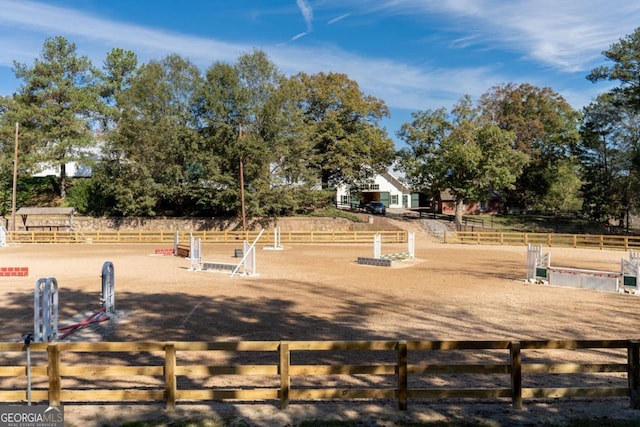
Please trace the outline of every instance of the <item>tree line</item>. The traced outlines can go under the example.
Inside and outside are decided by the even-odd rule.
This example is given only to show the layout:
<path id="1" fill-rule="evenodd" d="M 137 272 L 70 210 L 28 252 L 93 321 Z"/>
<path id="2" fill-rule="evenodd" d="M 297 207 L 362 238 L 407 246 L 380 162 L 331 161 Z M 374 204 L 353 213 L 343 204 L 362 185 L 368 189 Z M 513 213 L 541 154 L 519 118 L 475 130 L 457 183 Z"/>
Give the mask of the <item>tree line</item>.
<path id="1" fill-rule="evenodd" d="M 0 215 L 10 209 L 15 122 L 20 126 L 20 178 L 26 178 L 44 166 L 59 166 L 60 174 L 57 184 L 60 200 L 87 215 L 134 216 L 235 216 L 241 208 L 241 178 L 244 184 L 247 216 L 279 216 L 303 213 L 333 204 L 336 186 L 343 184 L 356 188 L 369 182 L 375 175 L 394 166 L 412 190 L 434 196 L 447 189 L 456 200 L 456 218 L 460 220 L 464 203 L 498 195 L 507 209 L 581 212 L 594 221 L 623 220 L 638 208 L 640 160 L 640 28 L 611 45 L 602 55 L 611 65 L 594 69 L 585 77 L 593 82 L 610 81 L 618 84 L 578 112 L 556 91 L 523 83 L 506 83 L 490 88 L 475 101 L 465 94 L 451 109 L 433 108 L 415 112 L 396 134 L 405 144 L 398 152 L 382 122 L 390 113 L 384 101 L 362 92 L 357 83 L 344 74 L 330 73 L 283 75 L 262 50 L 240 55 L 234 63 L 216 62 L 203 71 L 177 54 L 140 65 L 135 53 L 117 48 L 108 53 L 99 69 L 77 52 L 75 44 L 62 37 L 47 39 L 33 64 L 14 63 L 14 73 L 22 84 L 13 95 L 0 98 Z M 64 166 L 72 161 L 92 165 L 92 177 L 69 184 Z"/>

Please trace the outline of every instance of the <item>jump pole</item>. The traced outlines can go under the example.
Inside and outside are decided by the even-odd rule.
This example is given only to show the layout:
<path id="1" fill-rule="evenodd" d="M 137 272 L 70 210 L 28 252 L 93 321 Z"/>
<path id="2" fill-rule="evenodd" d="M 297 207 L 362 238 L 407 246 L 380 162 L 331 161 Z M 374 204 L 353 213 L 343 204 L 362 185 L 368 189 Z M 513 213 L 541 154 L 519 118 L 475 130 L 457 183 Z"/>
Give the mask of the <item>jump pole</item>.
<path id="1" fill-rule="evenodd" d="M 408 249 L 409 257 L 412 259 L 416 258 L 415 257 L 415 234 L 414 232 L 410 232 L 408 236 Z"/>
<path id="2" fill-rule="evenodd" d="M 177 229 L 174 234 L 174 239 L 173 254 L 176 255 L 178 254 L 179 236 L 179 232 Z"/>
<path id="3" fill-rule="evenodd" d="M 190 269 L 194 271 L 199 271 L 202 269 L 201 250 L 201 238 L 194 238 L 192 233 L 190 236 L 190 251 L 189 255 L 190 265 Z"/>
<path id="4" fill-rule="evenodd" d="M 247 241 L 244 241 L 243 246 L 243 256 L 241 260 L 235 268 L 231 274 L 231 277 L 238 273 L 241 265 L 244 265 L 244 274 L 255 275 L 256 273 L 256 261 L 255 246 L 264 232 L 264 229 L 262 229 L 254 241 L 250 246 Z M 246 272 L 250 271 L 250 273 Z"/>
<path id="5" fill-rule="evenodd" d="M 376 234 L 374 237 L 374 252 L 373 259 L 382 259 L 382 238 L 380 234 Z M 407 254 L 410 259 L 415 259 L 415 233 L 411 232 L 408 234 L 407 249 Z"/>
<path id="6" fill-rule="evenodd" d="M 6 247 L 7 245 L 7 233 L 6 229 L 4 225 L 0 225 L 0 247 Z"/>
<path id="7" fill-rule="evenodd" d="M 279 227 L 275 227 L 273 233 L 273 247 L 265 247 L 262 249 L 269 250 L 281 250 L 284 248 L 281 244 L 281 231 Z"/>
<path id="8" fill-rule="evenodd" d="M 48 342 L 57 340 L 58 336 L 58 284 L 56 278 L 41 278 L 36 283 L 34 293 L 34 327 L 33 342 Z"/>
<path id="9" fill-rule="evenodd" d="M 108 261 L 103 264 L 101 279 L 102 277 L 102 284 L 101 303 L 104 309 L 104 313 L 115 313 L 115 282 L 114 267 L 112 262 Z"/>

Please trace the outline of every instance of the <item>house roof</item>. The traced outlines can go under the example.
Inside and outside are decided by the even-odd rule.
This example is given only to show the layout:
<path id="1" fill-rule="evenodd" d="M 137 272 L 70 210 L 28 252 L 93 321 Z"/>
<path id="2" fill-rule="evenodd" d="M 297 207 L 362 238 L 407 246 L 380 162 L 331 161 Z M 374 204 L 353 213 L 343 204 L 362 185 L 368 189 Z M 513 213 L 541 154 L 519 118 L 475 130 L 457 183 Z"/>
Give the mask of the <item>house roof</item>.
<path id="1" fill-rule="evenodd" d="M 381 174 L 381 175 L 385 177 L 388 181 L 403 192 L 408 192 L 410 189 L 399 179 L 393 175 L 389 172 L 385 172 Z"/>

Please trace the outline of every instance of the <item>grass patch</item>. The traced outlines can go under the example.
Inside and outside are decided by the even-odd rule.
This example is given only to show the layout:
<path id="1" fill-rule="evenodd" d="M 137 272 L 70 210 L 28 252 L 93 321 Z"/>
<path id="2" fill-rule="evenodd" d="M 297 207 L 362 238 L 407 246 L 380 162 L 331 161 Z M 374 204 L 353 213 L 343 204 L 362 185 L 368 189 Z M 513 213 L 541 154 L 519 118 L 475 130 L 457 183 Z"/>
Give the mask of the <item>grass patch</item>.
<path id="1" fill-rule="evenodd" d="M 508 232 L 551 233 L 582 234 L 602 234 L 606 231 L 601 224 L 571 215 L 548 215 L 544 214 L 536 215 L 470 215 L 465 217 L 474 222 L 469 225 L 481 225 L 485 228 Z"/>
<path id="2" fill-rule="evenodd" d="M 314 217 L 321 217 L 344 218 L 354 222 L 363 222 L 360 217 L 350 212 L 339 209 L 335 207 L 325 207 L 325 208 L 314 211 L 305 216 Z"/>

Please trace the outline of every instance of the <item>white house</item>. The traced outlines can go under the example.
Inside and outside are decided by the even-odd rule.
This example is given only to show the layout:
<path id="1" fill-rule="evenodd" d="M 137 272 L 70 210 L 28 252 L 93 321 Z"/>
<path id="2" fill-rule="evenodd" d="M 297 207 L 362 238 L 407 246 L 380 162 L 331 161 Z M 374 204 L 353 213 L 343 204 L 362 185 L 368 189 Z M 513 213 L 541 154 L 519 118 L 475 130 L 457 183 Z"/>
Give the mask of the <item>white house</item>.
<path id="1" fill-rule="evenodd" d="M 92 171 L 91 167 L 87 165 L 82 164 L 75 162 L 66 163 L 66 176 L 70 178 L 86 178 L 91 177 Z M 32 174 L 33 177 L 60 176 L 60 166 L 49 166 L 47 167 L 43 167 L 43 169 L 36 173 Z"/>
<path id="2" fill-rule="evenodd" d="M 340 207 L 356 207 L 361 206 L 371 201 L 380 201 L 388 208 L 405 208 L 418 207 L 419 203 L 419 198 L 417 193 L 411 193 L 410 189 L 396 177 L 388 172 L 377 174 L 371 183 L 360 187 L 354 188 L 343 185 L 339 186 L 336 193 L 336 205 Z"/>

